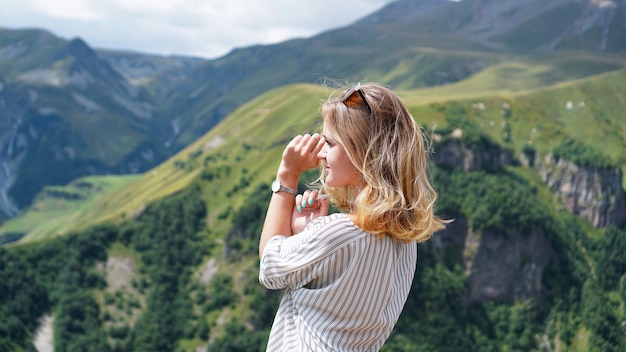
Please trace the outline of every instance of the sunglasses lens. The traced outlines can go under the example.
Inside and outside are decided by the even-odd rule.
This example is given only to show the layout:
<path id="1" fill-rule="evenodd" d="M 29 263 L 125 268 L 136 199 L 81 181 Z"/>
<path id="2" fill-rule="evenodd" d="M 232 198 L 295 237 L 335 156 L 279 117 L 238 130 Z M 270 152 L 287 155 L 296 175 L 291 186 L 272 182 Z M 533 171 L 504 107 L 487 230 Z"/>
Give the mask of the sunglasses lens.
<path id="1" fill-rule="evenodd" d="M 364 105 L 371 113 L 371 108 L 366 100 L 364 95 L 360 89 L 360 81 L 348 91 L 344 96 L 342 101 L 344 105 L 350 108 L 362 108 Z"/>
<path id="2" fill-rule="evenodd" d="M 343 101 L 343 102 L 347 107 L 354 108 L 358 108 L 362 106 L 363 105 L 363 101 L 360 94 L 356 91 L 356 90 L 352 89 L 346 95 L 346 96 Z"/>

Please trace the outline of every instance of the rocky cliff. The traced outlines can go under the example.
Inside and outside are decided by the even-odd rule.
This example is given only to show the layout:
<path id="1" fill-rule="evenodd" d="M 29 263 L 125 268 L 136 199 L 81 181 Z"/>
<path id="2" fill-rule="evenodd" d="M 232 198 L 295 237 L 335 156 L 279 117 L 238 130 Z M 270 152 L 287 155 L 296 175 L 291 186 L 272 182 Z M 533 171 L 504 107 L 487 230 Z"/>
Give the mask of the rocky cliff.
<path id="1" fill-rule="evenodd" d="M 498 300 L 515 301 L 521 301 L 531 298 L 538 298 L 541 294 L 543 273 L 550 257 L 551 251 L 549 241 L 543 232 L 536 229 L 527 234 L 522 234 L 514 229 L 506 235 L 489 232 L 479 233 L 468 232 L 465 242 L 463 257 L 469 283 L 469 294 L 468 298 L 469 302 Z"/>
<path id="2" fill-rule="evenodd" d="M 623 173 L 620 168 L 601 168 L 585 167 L 550 154 L 542 159 L 533 155 L 523 154 L 520 160 L 523 165 L 535 168 L 543 181 L 557 193 L 568 211 L 590 222 L 597 228 L 611 226 L 618 226 L 626 221 L 626 196 L 622 187 Z M 463 133 L 459 128 L 444 138 L 435 136 L 439 141 L 433 161 L 438 164 L 446 167 L 461 168 L 467 172 L 479 170 L 497 170 L 504 165 L 512 165 L 515 161 L 512 152 L 502 148 L 497 144 L 484 138 L 479 138 L 477 142 L 470 144 L 463 141 Z"/>
<path id="3" fill-rule="evenodd" d="M 466 218 L 459 218 L 447 226 L 445 230 L 433 236 L 433 242 L 439 253 L 458 253 L 455 262 L 462 263 L 468 278 L 469 292 L 466 298 L 470 302 L 497 301 L 513 301 L 539 298 L 542 292 L 542 276 L 550 257 L 551 249 L 550 242 L 541 229 L 533 228 L 526 233 L 516 228 L 507 229 L 505 233 L 497 233 L 493 231 L 484 231 L 480 232 L 473 230 Z M 445 137 L 434 137 L 437 142 L 435 162 L 441 166 L 461 169 L 465 172 L 484 170 L 496 171 L 507 165 L 511 165 L 515 162 L 512 152 L 503 148 L 487 138 L 474 136 L 470 142 L 463 140 L 463 131 L 457 129 Z"/>
<path id="4" fill-rule="evenodd" d="M 13 117 L 10 119 L 0 119 L 0 223 L 3 218 L 9 218 L 17 215 L 18 209 L 9 196 L 9 191 L 15 181 L 16 175 L 16 171 L 23 160 L 25 156 L 24 146 L 25 138 L 19 132 L 22 121 L 22 109 L 8 104 L 5 95 L 9 93 L 0 79 L 0 115 L 9 116 Z"/>
<path id="5" fill-rule="evenodd" d="M 593 224 L 595 228 L 621 225 L 626 219 L 626 197 L 622 187 L 623 173 L 620 168 L 591 168 L 581 166 L 561 158 L 557 158 L 550 154 L 542 159 L 537 157 L 534 164 L 544 182 L 552 188 L 560 197 L 566 209 L 570 212 L 579 216 Z"/>
<path id="6" fill-rule="evenodd" d="M 463 141 L 463 130 L 459 129 L 455 129 L 450 135 L 443 138 L 437 135 L 434 137 L 437 142 L 436 151 L 433 161 L 438 164 L 443 166 L 455 168 L 461 168 L 466 172 L 481 170 L 487 170 L 492 171 L 500 169 L 504 165 L 511 165 L 513 162 L 513 153 L 500 147 L 497 143 L 491 141 L 483 137 L 479 137 L 474 143 L 467 143 Z"/>
<path id="7" fill-rule="evenodd" d="M 472 302 L 495 301 L 514 301 L 538 298 L 542 295 L 542 277 L 553 251 L 548 237 L 542 229 L 533 227 L 524 232 L 516 228 L 507 229 L 504 233 L 473 230 L 466 218 L 459 218 L 433 237 L 433 242 L 439 253 L 456 253 L 455 261 L 463 264 L 468 278 L 469 292 L 466 300 Z M 623 171 L 618 168 L 596 168 L 584 167 L 550 154 L 543 158 L 521 158 L 522 163 L 535 168 L 543 181 L 559 196 L 568 211 L 588 221 L 596 227 L 618 226 L 626 221 L 626 197 L 622 187 Z M 497 168 L 512 162 L 509 153 L 498 148 L 468 147 L 458 139 L 451 139 L 438 145 L 439 163 L 469 171 L 487 168 Z"/>
<path id="8" fill-rule="evenodd" d="M 506 234 L 487 231 L 482 233 L 473 231 L 469 226 L 467 219 L 461 218 L 448 225 L 446 229 L 433 237 L 433 243 L 440 252 L 446 251 L 459 254 L 455 260 L 463 264 L 468 280 L 468 294 L 466 298 L 468 302 L 501 301 L 520 301 L 539 298 L 542 293 L 542 277 L 552 252 L 551 246 L 548 238 L 540 229 L 534 229 L 528 233 L 522 233 L 516 229 L 512 229 Z"/>

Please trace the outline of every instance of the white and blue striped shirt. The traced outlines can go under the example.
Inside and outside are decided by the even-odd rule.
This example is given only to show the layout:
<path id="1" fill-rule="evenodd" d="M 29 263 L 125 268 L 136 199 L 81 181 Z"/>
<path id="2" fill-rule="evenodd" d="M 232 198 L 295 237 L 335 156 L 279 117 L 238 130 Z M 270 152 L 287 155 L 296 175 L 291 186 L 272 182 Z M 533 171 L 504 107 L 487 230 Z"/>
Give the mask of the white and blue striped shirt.
<path id="1" fill-rule="evenodd" d="M 308 224 L 303 232 L 293 236 L 275 236 L 266 244 L 260 265 L 259 282 L 269 289 L 286 289 L 277 312 L 270 334 L 266 351 L 378 351 L 387 339 L 400 315 L 410 290 L 417 261 L 417 242 L 401 243 L 387 236 L 381 239 L 360 229 L 344 214 L 334 214 L 318 218 Z"/>

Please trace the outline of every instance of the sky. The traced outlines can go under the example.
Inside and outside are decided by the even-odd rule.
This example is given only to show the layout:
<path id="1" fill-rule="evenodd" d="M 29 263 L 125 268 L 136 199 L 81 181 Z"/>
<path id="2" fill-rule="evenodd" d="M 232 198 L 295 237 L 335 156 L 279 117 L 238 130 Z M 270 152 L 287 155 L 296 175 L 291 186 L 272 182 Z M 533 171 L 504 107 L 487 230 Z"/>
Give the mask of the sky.
<path id="1" fill-rule="evenodd" d="M 191 56 L 211 59 L 221 57 L 233 49 L 258 44 L 271 44 L 294 38 L 306 38 L 327 30 L 345 26 L 379 9 L 392 0 L 354 0 L 348 1 L 326 0 L 0 0 L 0 27 L 12 29 L 38 28 L 47 30 L 64 39 L 83 38 L 92 48 L 129 50 L 150 54 Z"/>

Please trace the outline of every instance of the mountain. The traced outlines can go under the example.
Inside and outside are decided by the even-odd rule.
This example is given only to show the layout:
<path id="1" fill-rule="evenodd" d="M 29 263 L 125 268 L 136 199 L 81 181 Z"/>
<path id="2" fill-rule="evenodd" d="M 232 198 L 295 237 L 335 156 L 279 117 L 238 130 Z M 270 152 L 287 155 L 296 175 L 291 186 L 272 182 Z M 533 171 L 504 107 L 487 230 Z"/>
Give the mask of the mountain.
<path id="1" fill-rule="evenodd" d="M 399 88 L 412 88 L 438 86 L 460 81 L 488 68 L 515 59 L 537 62 L 549 66 L 548 70 L 565 70 L 563 75 L 545 77 L 543 84 L 548 85 L 567 80 L 623 68 L 622 55 L 626 49 L 623 26 L 624 21 L 624 2 L 603 3 L 601 7 L 594 1 L 579 1 L 575 0 L 552 2 L 549 7 L 540 1 L 483 1 L 467 0 L 460 2 L 431 0 L 427 1 L 395 1 L 368 17 L 351 25 L 326 32 L 311 38 L 292 40 L 279 44 L 238 49 L 221 58 L 201 64 L 191 78 L 174 91 L 166 104 L 172 108 L 166 113 L 175 114 L 185 111 L 180 120 L 181 129 L 198 133 L 180 134 L 179 142 L 186 145 L 211 128 L 236 107 L 269 89 L 286 84 L 301 82 L 305 83 L 368 80 L 384 82 Z M 494 25 L 494 18 L 514 18 L 505 25 Z M 608 26 L 600 29 L 599 14 L 606 13 Z M 546 34 L 548 28 L 553 35 L 549 41 L 562 43 L 547 47 Z M 560 22 L 551 21 L 555 14 L 559 15 Z M 569 57 L 570 62 L 563 63 L 562 56 Z M 576 65 L 575 71 L 563 65 Z M 585 23 L 585 27 L 577 27 L 576 23 Z M 576 47 L 564 43 L 576 43 Z M 597 49 L 603 43 L 602 50 Z"/>
<path id="2" fill-rule="evenodd" d="M 463 1 L 456 4 L 445 3 L 435 0 L 421 2 L 409 1 L 395 1 L 382 10 L 363 19 L 358 23 L 393 27 L 399 33 L 414 31 L 422 33 L 436 33 L 462 37 L 491 48 L 495 51 L 521 53 L 559 50 L 601 52 L 623 52 L 626 34 L 623 29 L 624 17 L 623 9 L 625 4 L 623 0 L 609 1 L 583 1 L 561 0 L 546 2 L 539 0 L 505 1 L 487 0 Z"/>
<path id="3" fill-rule="evenodd" d="M 0 160 L 4 171 L 0 176 L 0 215 L 11 218 L 26 208 L 45 185 L 61 185 L 83 175 L 138 173 L 155 166 L 209 130 L 239 106 L 269 89 L 291 83 L 369 80 L 383 82 L 403 89 L 444 85 L 460 81 L 491 68 L 515 60 L 539 63 L 560 74 L 542 77 L 540 84 L 547 85 L 623 68 L 625 1 L 559 0 L 546 5 L 539 1 L 487 1 L 467 0 L 460 2 L 430 1 L 396 1 L 354 24 L 305 39 L 292 40 L 274 45 L 243 48 L 215 60 L 147 55 L 139 53 L 95 50 L 79 39 L 65 41 L 44 30 L 0 30 L 0 84 L 3 103 L 0 121 Z"/>
<path id="4" fill-rule="evenodd" d="M 15 216 L 18 210 L 29 205 L 33 198 L 45 185 L 64 184 L 75 178 L 86 175 L 117 173 L 136 173 L 153 166 L 172 153 L 166 144 L 171 132 L 170 121 L 164 122 L 151 92 L 130 82 L 80 39 L 63 41 L 44 31 L 36 30 L 16 31 L 2 30 L 0 56 L 0 127 L 0 161 L 4 167 L 1 179 L 2 199 L 0 209 L 9 216 Z"/>

